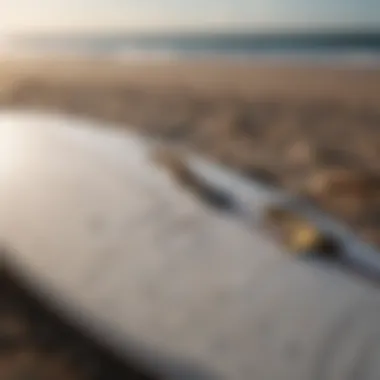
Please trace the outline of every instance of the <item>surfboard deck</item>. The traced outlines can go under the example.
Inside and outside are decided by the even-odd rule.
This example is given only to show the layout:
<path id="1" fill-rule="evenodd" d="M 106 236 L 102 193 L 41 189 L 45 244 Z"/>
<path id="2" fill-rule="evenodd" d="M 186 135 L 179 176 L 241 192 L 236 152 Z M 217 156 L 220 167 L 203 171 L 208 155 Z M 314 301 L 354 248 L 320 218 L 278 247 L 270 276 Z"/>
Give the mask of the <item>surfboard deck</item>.
<path id="1" fill-rule="evenodd" d="M 136 136 L 103 129 L 91 123 L 78 120 L 29 114 L 24 115 L 4 114 L 0 119 L 0 171 L 0 239 L 7 252 L 5 260 L 44 300 L 65 315 L 67 319 L 125 357 L 132 357 L 166 379 L 318 379 L 347 378 L 348 374 L 359 373 L 361 379 L 377 379 L 379 375 L 380 341 L 380 300 L 377 286 L 326 262 L 296 260 L 274 239 L 260 227 L 267 206 L 287 203 L 335 231 L 344 240 L 346 254 L 362 259 L 371 269 L 378 264 L 375 250 L 356 240 L 344 229 L 306 207 L 302 207 L 280 191 L 248 181 L 229 171 L 196 156 L 186 155 L 186 164 L 202 181 L 228 195 L 233 206 L 226 209 L 205 202 L 174 179 L 168 171 L 152 160 L 152 145 Z"/>

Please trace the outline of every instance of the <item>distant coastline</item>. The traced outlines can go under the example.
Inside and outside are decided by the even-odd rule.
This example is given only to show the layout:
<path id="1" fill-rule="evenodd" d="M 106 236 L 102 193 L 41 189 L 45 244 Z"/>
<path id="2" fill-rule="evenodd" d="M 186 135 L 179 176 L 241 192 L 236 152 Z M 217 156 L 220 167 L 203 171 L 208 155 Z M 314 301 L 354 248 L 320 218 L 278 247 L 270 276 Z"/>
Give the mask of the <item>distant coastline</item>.
<path id="1" fill-rule="evenodd" d="M 114 59 L 130 59 L 141 58 L 166 60 L 216 58 L 221 59 L 233 59 L 258 60 L 267 59 L 281 61 L 299 61 L 313 63 L 350 63 L 362 65 L 380 65 L 380 30 L 378 31 L 319 31 L 299 33 L 289 31 L 285 33 L 271 32 L 206 32 L 149 32 L 91 33 L 87 32 L 79 33 L 53 33 L 19 34 L 9 38 L 9 45 L 15 53 L 45 56 L 60 55 L 88 57 L 98 57 Z"/>

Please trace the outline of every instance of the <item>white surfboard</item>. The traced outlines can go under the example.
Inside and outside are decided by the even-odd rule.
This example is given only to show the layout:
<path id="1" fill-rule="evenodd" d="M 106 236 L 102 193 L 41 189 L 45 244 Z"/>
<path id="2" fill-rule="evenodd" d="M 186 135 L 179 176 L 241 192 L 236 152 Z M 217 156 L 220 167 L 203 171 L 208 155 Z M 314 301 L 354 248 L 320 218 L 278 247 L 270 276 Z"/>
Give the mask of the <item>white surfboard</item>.
<path id="1" fill-rule="evenodd" d="M 0 117 L 0 243 L 6 250 L 5 259 L 44 299 L 74 323 L 122 355 L 134 358 L 166 379 L 300 380 L 359 379 L 377 380 L 380 376 L 380 294 L 376 285 L 327 263 L 295 260 L 259 228 L 260 215 L 267 205 L 288 199 L 285 195 L 260 186 L 196 157 L 189 157 L 188 163 L 200 177 L 230 196 L 235 210 L 224 210 L 209 206 L 175 182 L 167 171 L 152 161 L 150 155 L 151 145 L 135 136 L 81 120 L 35 114 L 3 113 Z M 367 266 L 377 269 L 377 253 L 328 219 L 317 215 L 318 223 L 335 231 L 344 241 L 347 255 L 362 260 Z"/>

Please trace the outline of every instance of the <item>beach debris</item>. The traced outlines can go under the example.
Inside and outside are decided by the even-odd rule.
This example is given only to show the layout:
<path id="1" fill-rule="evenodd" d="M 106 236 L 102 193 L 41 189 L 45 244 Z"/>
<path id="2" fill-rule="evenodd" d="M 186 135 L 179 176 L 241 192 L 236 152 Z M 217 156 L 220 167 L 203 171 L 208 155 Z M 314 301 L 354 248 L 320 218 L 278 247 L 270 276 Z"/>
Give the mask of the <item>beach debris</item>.
<path id="1" fill-rule="evenodd" d="M 304 140 L 298 140 L 289 145 L 287 152 L 287 158 L 291 164 L 296 165 L 308 165 L 314 161 L 315 161 L 315 152 L 312 146 L 308 141 Z"/>
<path id="2" fill-rule="evenodd" d="M 341 252 L 341 248 L 339 243 L 336 239 L 320 229 L 313 223 L 305 217 L 300 214 L 281 205 L 274 205 L 267 208 L 264 218 L 264 224 L 276 233 L 280 239 L 290 251 L 298 255 L 312 254 L 332 258 L 339 256 Z"/>
<path id="3" fill-rule="evenodd" d="M 278 175 L 276 175 L 274 170 L 266 169 L 268 168 L 252 165 L 244 169 L 242 172 L 243 176 L 244 174 L 249 178 L 258 181 L 265 185 L 274 187 L 279 188 L 281 187 L 281 181 Z"/>
<path id="4" fill-rule="evenodd" d="M 339 197 L 361 198 L 372 199 L 380 199 L 380 174 L 376 173 L 360 172 L 343 169 L 326 169 L 316 173 L 306 182 L 305 191 L 309 194 L 318 197 L 322 196 Z"/>
<path id="5" fill-rule="evenodd" d="M 363 165 L 362 165 L 358 156 L 348 150 L 323 146 L 316 147 L 315 158 L 317 165 L 327 168 L 332 169 L 352 169 L 363 170 Z"/>
<path id="6" fill-rule="evenodd" d="M 153 160 L 165 168 L 176 182 L 184 188 L 189 190 L 205 203 L 219 209 L 228 210 L 232 209 L 234 205 L 232 197 L 220 189 L 214 187 L 207 183 L 201 178 L 190 168 L 185 159 L 184 154 L 174 148 L 164 147 L 160 147 L 155 150 L 153 154 Z"/>

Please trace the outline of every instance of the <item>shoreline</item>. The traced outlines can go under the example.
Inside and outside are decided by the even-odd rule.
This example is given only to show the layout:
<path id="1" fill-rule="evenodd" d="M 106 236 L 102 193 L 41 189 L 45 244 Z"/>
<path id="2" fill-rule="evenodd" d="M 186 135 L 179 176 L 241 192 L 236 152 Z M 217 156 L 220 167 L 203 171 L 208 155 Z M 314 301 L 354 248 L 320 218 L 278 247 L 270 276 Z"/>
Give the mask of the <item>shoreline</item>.
<path id="1" fill-rule="evenodd" d="M 280 68 L 304 68 L 345 71 L 348 70 L 361 70 L 380 71 L 380 52 L 364 54 L 365 53 L 327 54 L 318 58 L 308 54 L 257 54 L 231 54 L 213 53 L 183 54 L 169 51 L 165 52 L 145 53 L 122 52 L 111 54 L 106 54 L 66 52 L 61 54 L 54 52 L 33 52 L 33 51 L 26 53 L 22 51 L 16 52 L 0 52 L 0 65 L 5 63 L 14 62 L 31 62 L 46 63 L 55 61 L 72 62 L 86 62 L 95 60 L 99 62 L 104 62 L 117 65 L 150 64 L 154 66 L 162 64 L 168 65 L 173 64 L 193 64 L 197 65 L 214 63 L 223 64 L 263 67 Z"/>

